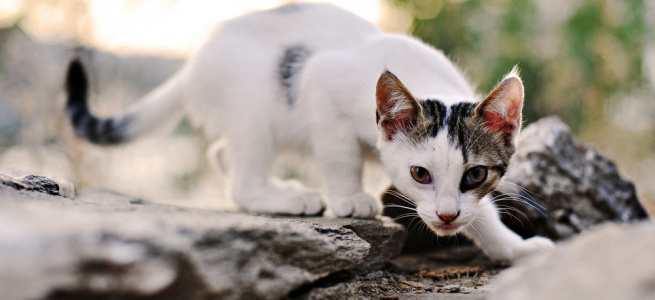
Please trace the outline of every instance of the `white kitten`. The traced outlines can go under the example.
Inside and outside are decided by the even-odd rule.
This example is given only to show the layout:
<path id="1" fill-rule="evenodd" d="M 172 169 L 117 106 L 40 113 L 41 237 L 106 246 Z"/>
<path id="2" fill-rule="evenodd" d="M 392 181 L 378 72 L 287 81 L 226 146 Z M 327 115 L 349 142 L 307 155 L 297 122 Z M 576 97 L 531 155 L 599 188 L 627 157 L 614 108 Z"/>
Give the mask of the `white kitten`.
<path id="1" fill-rule="evenodd" d="M 269 180 L 269 171 L 277 153 L 284 150 L 309 151 L 320 167 L 326 184 L 329 207 L 337 216 L 370 217 L 380 213 L 379 199 L 363 192 L 362 185 L 363 152 L 372 150 L 379 156 L 396 187 L 416 204 L 419 216 L 439 235 L 451 235 L 461 231 L 472 239 L 494 259 L 512 260 L 541 248 L 552 247 L 552 241 L 538 237 L 524 241 L 501 223 L 496 209 L 487 194 L 500 183 L 515 148 L 515 141 L 520 129 L 523 87 L 517 72 L 511 72 L 482 102 L 458 69 L 440 52 L 410 36 L 382 33 L 373 25 L 348 12 L 327 4 L 293 4 L 276 9 L 248 14 L 223 24 L 200 51 L 173 77 L 145 97 L 132 112 L 121 118 L 100 120 L 90 114 L 87 104 L 87 80 L 80 61 L 74 61 L 69 69 L 67 84 L 69 117 L 78 135 L 101 145 L 123 142 L 148 132 L 183 109 L 210 139 L 218 140 L 209 155 L 216 156 L 219 148 L 228 156 L 232 199 L 246 210 L 261 213 L 311 215 L 322 213 L 325 204 L 320 193 L 306 188 L 287 186 Z"/>

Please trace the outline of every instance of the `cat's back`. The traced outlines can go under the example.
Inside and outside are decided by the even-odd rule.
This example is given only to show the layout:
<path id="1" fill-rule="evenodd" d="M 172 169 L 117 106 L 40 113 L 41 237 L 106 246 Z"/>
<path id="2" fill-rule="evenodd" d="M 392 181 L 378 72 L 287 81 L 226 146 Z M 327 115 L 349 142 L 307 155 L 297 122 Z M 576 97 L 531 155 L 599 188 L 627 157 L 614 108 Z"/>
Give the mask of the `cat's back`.
<path id="1" fill-rule="evenodd" d="M 314 57 L 311 62 L 313 80 L 322 84 L 330 83 L 334 86 L 333 90 L 340 90 L 336 87 L 346 87 L 353 92 L 354 97 L 368 99 L 370 103 L 374 103 L 375 85 L 379 77 L 386 69 L 399 78 L 416 99 L 439 99 L 448 105 L 464 101 L 475 102 L 478 97 L 474 87 L 468 80 L 460 69 L 440 51 L 411 36 L 400 34 L 383 33 L 366 39 L 349 51 L 331 51 Z"/>
<path id="2" fill-rule="evenodd" d="M 187 90 L 189 100 L 186 109 L 191 118 L 193 124 L 207 128 L 225 128 L 232 118 L 227 116 L 241 115 L 245 111 L 251 114 L 258 113 L 263 116 L 259 121 L 271 124 L 291 124 L 295 122 L 289 115 L 298 110 L 292 109 L 297 99 L 296 94 L 298 79 L 310 57 L 322 52 L 353 47 L 372 36 L 381 34 L 380 30 L 373 24 L 350 12 L 330 4 L 302 3 L 291 4 L 274 9 L 249 13 L 218 25 L 218 27 L 202 48 L 187 62 L 188 70 L 186 80 L 190 86 Z M 212 130 L 208 135 L 215 135 Z"/>
<path id="3" fill-rule="evenodd" d="M 367 57 L 367 64 L 376 65 L 378 69 L 382 67 L 390 71 L 403 81 L 412 94 L 419 99 L 436 98 L 448 103 L 452 102 L 471 101 L 476 98 L 475 88 L 470 83 L 460 68 L 453 63 L 443 52 L 411 36 L 398 34 L 384 34 L 369 40 L 361 45 L 357 50 L 359 57 Z"/>
<path id="4" fill-rule="evenodd" d="M 323 3 L 297 3 L 283 6 L 276 9 L 254 12 L 220 24 L 210 42 L 220 43 L 231 37 L 237 37 L 263 45 L 275 46 L 279 45 L 302 44 L 312 48 L 318 51 L 324 48 L 343 47 L 349 47 L 355 42 L 369 35 L 381 32 L 375 25 L 348 11 L 331 4 Z"/>

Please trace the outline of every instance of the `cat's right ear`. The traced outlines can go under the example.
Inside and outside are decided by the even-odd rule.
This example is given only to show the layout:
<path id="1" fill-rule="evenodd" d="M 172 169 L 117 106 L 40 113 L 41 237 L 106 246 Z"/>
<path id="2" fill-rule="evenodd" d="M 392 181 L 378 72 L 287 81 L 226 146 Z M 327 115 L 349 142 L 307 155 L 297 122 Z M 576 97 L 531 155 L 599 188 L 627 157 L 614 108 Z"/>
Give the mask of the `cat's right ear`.
<path id="1" fill-rule="evenodd" d="M 420 115 L 421 107 L 419 103 L 396 76 L 389 71 L 385 71 L 380 77 L 377 83 L 376 92 L 377 105 L 376 114 L 376 121 L 381 132 L 389 141 L 393 140 L 394 135 L 400 132 L 404 132 L 415 125 Z"/>
<path id="2" fill-rule="evenodd" d="M 516 143 L 516 139 L 520 130 L 521 122 L 521 114 L 524 98 L 524 88 L 521 80 L 519 76 L 517 67 L 514 67 L 510 73 L 499 83 L 489 95 L 478 104 L 475 111 L 476 116 L 482 120 L 485 125 L 490 131 L 501 135 L 507 144 Z"/>

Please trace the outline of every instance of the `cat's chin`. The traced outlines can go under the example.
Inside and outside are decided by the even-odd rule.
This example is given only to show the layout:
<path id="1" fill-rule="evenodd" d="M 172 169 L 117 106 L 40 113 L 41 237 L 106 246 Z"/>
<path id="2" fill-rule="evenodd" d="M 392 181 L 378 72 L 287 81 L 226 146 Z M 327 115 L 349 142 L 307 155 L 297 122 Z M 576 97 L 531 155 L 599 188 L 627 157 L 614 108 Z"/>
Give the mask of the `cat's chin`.
<path id="1" fill-rule="evenodd" d="M 439 236 L 451 236 L 457 234 L 463 227 L 463 225 L 453 224 L 429 224 L 428 222 L 428 227 Z"/>

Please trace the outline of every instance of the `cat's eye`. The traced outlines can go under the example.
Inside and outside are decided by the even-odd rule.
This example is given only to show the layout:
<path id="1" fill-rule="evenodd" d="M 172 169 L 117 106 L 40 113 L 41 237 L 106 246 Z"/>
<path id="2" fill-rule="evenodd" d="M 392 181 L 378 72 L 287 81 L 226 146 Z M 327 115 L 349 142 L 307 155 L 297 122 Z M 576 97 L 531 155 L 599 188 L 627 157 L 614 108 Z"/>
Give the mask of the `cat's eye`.
<path id="1" fill-rule="evenodd" d="M 461 186 L 461 190 L 469 190 L 475 188 L 479 186 L 486 180 L 487 176 L 487 168 L 483 166 L 476 166 L 466 171 L 462 179 Z"/>
<path id="2" fill-rule="evenodd" d="M 411 175 L 416 182 L 423 184 L 427 184 L 431 183 L 431 177 L 429 172 L 425 168 L 417 166 L 412 166 L 410 170 Z"/>

